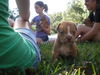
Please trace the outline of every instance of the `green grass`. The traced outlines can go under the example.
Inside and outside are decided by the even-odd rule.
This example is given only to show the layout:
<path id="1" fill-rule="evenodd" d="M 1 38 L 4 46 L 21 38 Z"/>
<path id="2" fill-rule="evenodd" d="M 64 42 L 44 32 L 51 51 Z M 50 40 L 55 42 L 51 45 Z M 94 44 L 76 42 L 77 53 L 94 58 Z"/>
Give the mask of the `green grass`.
<path id="1" fill-rule="evenodd" d="M 87 71 L 90 69 L 86 70 L 88 69 L 85 70 L 82 68 L 86 67 L 85 62 L 89 62 L 91 63 L 90 72 L 93 72 L 94 75 L 100 75 L 100 42 L 86 42 L 84 43 L 77 43 L 78 51 L 78 55 L 75 60 L 75 64 L 71 65 L 66 64 L 69 62 L 65 61 L 64 61 L 61 59 L 54 63 L 51 63 L 52 53 L 53 43 L 47 43 L 39 45 L 39 46 L 41 50 L 41 54 L 42 60 L 40 64 L 38 66 L 37 70 L 33 72 L 36 72 L 35 75 L 87 75 L 85 74 L 86 72 Z M 74 68 L 77 67 L 76 69 Z"/>

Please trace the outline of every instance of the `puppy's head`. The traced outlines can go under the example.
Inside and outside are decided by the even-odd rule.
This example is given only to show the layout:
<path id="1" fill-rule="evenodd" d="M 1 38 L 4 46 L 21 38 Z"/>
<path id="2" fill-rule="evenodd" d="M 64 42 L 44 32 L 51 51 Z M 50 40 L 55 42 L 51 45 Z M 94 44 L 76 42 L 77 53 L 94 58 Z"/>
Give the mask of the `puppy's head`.
<path id="1" fill-rule="evenodd" d="M 70 42 L 70 43 L 75 41 L 75 36 L 77 28 L 76 27 L 74 23 L 70 22 L 63 22 L 59 24 L 57 28 L 58 34 L 58 40 L 62 43 L 66 43 Z"/>
<path id="2" fill-rule="evenodd" d="M 87 19 L 84 20 L 83 23 L 84 24 L 87 26 L 92 27 L 94 23 L 90 21 L 91 20 L 87 18 Z"/>
<path id="3" fill-rule="evenodd" d="M 46 17 L 44 16 L 42 16 L 40 20 L 40 24 L 44 25 L 48 25 L 48 21 Z"/>

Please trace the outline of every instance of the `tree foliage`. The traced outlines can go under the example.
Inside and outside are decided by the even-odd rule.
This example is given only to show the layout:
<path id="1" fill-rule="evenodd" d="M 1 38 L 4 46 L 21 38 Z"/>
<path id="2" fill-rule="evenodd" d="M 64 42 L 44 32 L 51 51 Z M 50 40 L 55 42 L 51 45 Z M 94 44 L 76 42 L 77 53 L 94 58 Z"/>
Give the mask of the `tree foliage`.
<path id="1" fill-rule="evenodd" d="M 56 33 L 57 31 L 56 30 L 57 26 L 61 21 L 63 17 L 62 18 L 62 13 L 60 13 L 62 12 L 50 15 L 51 23 L 52 26 L 51 27 L 52 32 L 50 33 Z"/>
<path id="2" fill-rule="evenodd" d="M 86 9 L 84 4 L 84 0 L 73 0 L 73 1 L 70 8 L 66 11 L 69 11 L 67 13 L 67 17 L 72 21 L 78 23 L 82 23 L 82 21 L 86 18 L 88 14 L 88 10 Z"/>

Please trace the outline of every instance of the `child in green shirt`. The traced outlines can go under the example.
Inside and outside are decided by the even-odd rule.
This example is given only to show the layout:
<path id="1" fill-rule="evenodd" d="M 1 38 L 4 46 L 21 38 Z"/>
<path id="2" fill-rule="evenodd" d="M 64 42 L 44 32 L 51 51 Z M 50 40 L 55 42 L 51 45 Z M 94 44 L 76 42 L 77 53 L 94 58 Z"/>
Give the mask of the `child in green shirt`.
<path id="1" fill-rule="evenodd" d="M 28 21 L 30 13 L 29 8 L 30 5 L 29 0 L 16 0 L 16 2 L 18 6 L 19 10 L 20 18 L 18 18 L 15 22 L 15 31 L 9 26 L 11 25 L 9 25 L 7 20 L 9 15 L 8 12 L 8 1 L 10 0 L 0 0 L 0 69 L 4 69 L 14 67 L 22 68 L 23 69 L 27 68 L 31 66 L 35 67 L 35 65 L 39 62 L 41 58 L 40 57 L 40 52 L 38 47 L 35 41 L 35 36 L 32 31 L 28 29 Z"/>

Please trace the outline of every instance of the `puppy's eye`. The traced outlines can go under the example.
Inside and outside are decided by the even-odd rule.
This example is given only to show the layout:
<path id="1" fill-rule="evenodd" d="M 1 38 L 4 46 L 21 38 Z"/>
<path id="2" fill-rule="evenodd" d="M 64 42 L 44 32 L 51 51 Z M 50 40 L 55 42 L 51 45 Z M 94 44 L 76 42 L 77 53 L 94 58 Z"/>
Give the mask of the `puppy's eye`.
<path id="1" fill-rule="evenodd" d="M 64 32 L 62 31 L 60 31 L 60 34 L 64 34 Z"/>

